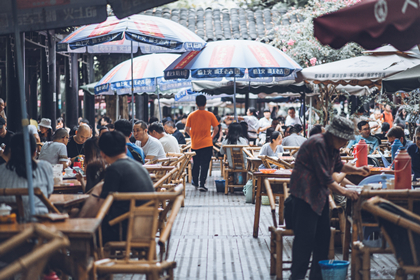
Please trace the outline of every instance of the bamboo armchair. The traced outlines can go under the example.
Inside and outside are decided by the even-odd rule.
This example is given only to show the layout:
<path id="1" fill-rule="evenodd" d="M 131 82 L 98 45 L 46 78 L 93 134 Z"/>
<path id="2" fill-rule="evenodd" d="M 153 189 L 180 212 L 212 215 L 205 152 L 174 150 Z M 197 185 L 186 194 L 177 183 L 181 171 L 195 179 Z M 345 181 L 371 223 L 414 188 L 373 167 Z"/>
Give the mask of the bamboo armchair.
<path id="1" fill-rule="evenodd" d="M 229 188 L 232 194 L 235 187 L 242 187 L 246 183 L 240 184 L 235 184 L 234 177 L 234 173 L 241 173 L 246 174 L 247 170 L 245 164 L 245 160 L 243 148 L 248 146 L 246 145 L 223 145 L 222 147 L 224 150 L 227 158 L 224 169 L 225 187 L 225 194 L 228 194 Z M 244 175 L 243 178 L 247 178 Z"/>
<path id="2" fill-rule="evenodd" d="M 279 198 L 279 220 L 278 224 L 283 226 L 284 218 L 284 214 L 283 212 L 284 208 L 284 204 L 285 198 L 286 200 L 289 195 L 288 184 L 290 183 L 290 179 L 274 178 L 268 178 L 264 180 L 264 185 L 269 198 L 269 200 L 271 196 L 274 200 L 274 196 Z M 273 209 L 272 207 L 271 212 L 272 210 L 273 220 L 273 224 L 277 227 L 277 223 L 274 219 L 275 219 L 275 208 Z M 273 187 L 275 187 L 277 191 L 273 192 L 273 191 Z M 274 202 L 273 200 L 273 204 L 274 206 Z"/>
<path id="3" fill-rule="evenodd" d="M 183 145 L 180 146 L 180 149 L 181 153 L 191 152 L 191 140 L 186 140 L 187 144 Z M 189 159 L 187 166 L 187 180 L 190 184 L 192 181 L 192 167 L 191 162 Z M 193 156 L 192 154 L 191 158 Z M 195 156 L 195 151 L 194 154 Z"/>
<path id="4" fill-rule="evenodd" d="M 105 277 L 111 274 L 123 273 L 146 274 L 149 279 L 173 279 L 173 270 L 176 266 L 176 262 L 167 262 L 170 236 L 173 224 L 182 204 L 183 199 L 182 192 L 182 184 L 173 192 L 149 193 L 137 194 L 139 193 L 118 193 L 108 196 L 107 201 L 109 207 L 113 200 L 117 201 L 128 200 L 130 203 L 130 211 L 110 221 L 110 225 L 114 225 L 128 219 L 128 225 L 126 241 L 109 242 L 106 246 L 110 250 L 123 250 L 123 259 L 110 258 L 97 261 L 94 265 L 93 270 L 94 276 Z M 165 225 L 159 233 L 159 237 L 158 244 L 160 248 L 158 261 L 156 255 L 156 236 L 160 227 L 164 222 Z M 136 200 L 150 200 L 141 206 L 136 206 Z M 160 209 L 162 202 L 170 200 L 165 209 Z M 145 255 L 134 254 L 139 250 L 145 250 Z M 139 260 L 131 259 L 133 258 L 139 258 Z M 146 260 L 140 260 L 142 257 Z"/>
<path id="5" fill-rule="evenodd" d="M 254 158 L 258 158 L 260 150 L 261 150 L 261 147 L 246 147 L 243 149 L 247 156 Z"/>
<path id="6" fill-rule="evenodd" d="M 4 189 L 0 189 L 0 196 L 15 196 L 15 202 L 4 202 L 7 204 L 11 206 L 12 206 L 12 208 L 16 209 L 19 220 L 24 218 L 24 208 L 23 203 L 22 196 L 28 196 L 28 189 L 26 188 L 18 188 L 14 189 L 6 188 Z M 56 213 L 60 213 L 56 207 L 52 204 L 39 188 L 34 188 L 34 195 L 48 208 L 49 212 Z"/>
<path id="7" fill-rule="evenodd" d="M 300 148 L 300 146 L 283 146 L 283 148 L 286 152 L 286 150 L 289 151 L 290 155 L 291 156 L 295 155 L 298 151 Z"/>
<path id="8" fill-rule="evenodd" d="M 176 168 L 175 166 L 163 166 L 158 164 L 155 164 L 151 165 L 144 165 L 144 166 L 151 176 L 152 181 L 155 182 L 159 181 L 166 173 Z"/>
<path id="9" fill-rule="evenodd" d="M 365 202 L 370 198 L 378 196 L 385 200 L 386 199 L 398 204 L 398 208 L 404 209 L 410 213 L 420 204 L 420 191 L 416 190 L 371 190 L 363 188 L 358 200 L 353 207 L 353 228 L 352 261 L 355 267 L 352 271 L 355 275 L 355 280 L 363 279 L 365 280 L 370 279 L 370 259 L 372 254 L 386 254 L 393 253 L 392 247 L 387 249 L 386 245 L 389 240 L 381 227 L 381 233 L 385 236 L 380 247 L 371 247 L 365 246 L 362 242 L 356 240 L 363 240 L 364 236 L 363 231 L 363 227 L 379 227 L 378 223 L 375 221 L 367 221 L 363 220 L 361 210 L 366 210 Z"/>
<path id="10" fill-rule="evenodd" d="M 265 155 L 261 156 L 262 155 L 258 156 L 262 161 L 262 162 L 266 168 L 272 168 L 272 164 L 273 165 L 278 168 L 288 169 L 292 169 L 294 168 L 294 164 L 291 164 L 283 160 L 279 159 L 275 159 L 271 157 Z"/>
<path id="11" fill-rule="evenodd" d="M 21 279 L 37 279 L 41 276 L 45 266 L 52 255 L 62 249 L 70 245 L 68 238 L 62 235 L 62 233 L 53 231 L 49 228 L 36 224 L 26 229 L 1 244 L 0 245 L 0 257 L 3 257 L 7 254 L 21 250 L 23 246 L 31 246 L 30 244 L 26 244 L 28 240 L 38 240 L 37 244 L 33 246 L 33 249 L 28 253 L 11 262 L 11 263 L 4 268 L 0 270 L 0 280 L 4 280 L 9 279 L 18 274 L 21 273 Z M 8 255 L 8 259 L 10 260 L 10 255 Z"/>
<path id="12" fill-rule="evenodd" d="M 219 154 L 220 150 L 220 147 L 216 146 L 213 146 L 213 152 L 217 153 L 215 154 L 217 155 L 215 156 L 212 156 L 209 167 L 209 176 L 211 176 L 213 166 L 213 162 L 215 161 L 219 161 L 220 165 L 221 172 L 222 176 L 224 172 L 223 169 L 223 161 L 224 157 L 222 157 L 216 156 Z"/>
<path id="13" fill-rule="evenodd" d="M 342 247 L 343 253 L 344 255 L 345 245 L 344 247 L 345 241 L 345 236 L 346 226 L 347 220 L 345 210 L 343 207 L 337 205 L 334 200 L 331 194 L 329 196 L 329 203 L 331 222 L 331 228 L 332 226 L 335 230 L 335 234 L 340 234 L 340 239 Z"/>
<path id="14" fill-rule="evenodd" d="M 286 226 L 278 226 L 276 216 L 276 207 L 274 195 L 273 191 L 271 187 L 271 182 L 282 183 L 284 188 L 283 194 L 287 199 L 288 195 L 287 187 L 284 187 L 286 182 L 290 180 L 288 179 L 267 178 L 265 181 L 266 192 L 268 196 L 272 215 L 273 225 L 268 228 L 271 233 L 270 244 L 270 275 L 275 275 L 277 280 L 283 280 L 283 271 L 290 270 L 290 266 L 285 268 L 284 264 L 291 264 L 292 260 L 283 260 L 283 254 L 284 242 L 283 237 L 290 236 L 294 236 L 293 230 L 285 227 Z M 329 259 L 334 259 L 334 236 L 335 230 L 331 227 L 331 235 L 329 247 Z M 283 210 L 284 204 L 279 203 L 279 218 L 282 218 Z M 283 221 L 280 222 L 283 224 Z"/>
<path id="15" fill-rule="evenodd" d="M 179 196 L 183 197 L 183 192 L 182 183 L 163 192 L 141 193 L 117 193 L 109 194 L 95 218 L 103 220 L 103 219 L 109 210 L 114 201 L 127 201 L 127 203 L 131 203 L 133 201 L 149 201 L 149 202 L 135 208 L 149 207 L 148 210 L 155 206 L 158 211 L 157 219 L 152 218 L 146 221 L 149 223 L 158 219 L 158 225 L 157 230 L 153 228 L 154 224 L 150 224 L 148 228 L 156 233 L 161 232 L 165 228 L 166 216 L 172 209 L 175 201 Z M 103 257 L 115 256 L 117 251 L 123 251 L 125 248 L 122 234 L 122 222 L 130 218 L 130 211 L 108 222 L 112 226 L 118 224 L 120 225 L 120 241 L 110 242 L 103 246 L 102 235 L 101 229 L 99 229 L 98 236 L 100 247 L 99 255 Z M 137 257 L 145 258 L 152 257 L 156 252 L 155 248 L 150 254 L 146 246 L 142 245 L 131 247 L 135 249 L 141 249 L 142 251 L 146 251 L 146 255 L 139 256 Z M 142 227 L 148 224 L 147 223 L 143 223 Z M 152 201 L 155 205 L 149 205 Z M 160 249 L 166 250 L 164 247 Z"/>
<path id="16" fill-rule="evenodd" d="M 386 240 L 389 244 L 393 253 L 396 257 L 399 264 L 396 274 L 395 279 L 400 280 L 407 279 L 407 275 L 415 275 L 415 279 L 419 279 L 420 275 L 420 216 L 389 201 L 379 197 L 374 197 L 362 203 L 362 209 L 363 209 L 373 214 L 378 221 L 380 225 Z M 363 275 L 369 273 L 369 271 L 362 271 Z M 360 261 L 356 267 L 360 267 Z"/>
<path id="17" fill-rule="evenodd" d="M 177 155 L 180 155 L 180 159 L 178 163 L 178 172 L 174 174 L 171 178 L 170 183 L 176 185 L 182 183 L 183 187 L 183 192 L 184 200 L 182 204 L 182 207 L 184 207 L 185 198 L 186 184 L 188 173 L 188 166 L 190 166 L 191 160 L 191 158 L 197 153 L 193 152 L 186 152 Z M 169 153 L 168 154 L 168 155 L 172 156 L 175 154 Z"/>

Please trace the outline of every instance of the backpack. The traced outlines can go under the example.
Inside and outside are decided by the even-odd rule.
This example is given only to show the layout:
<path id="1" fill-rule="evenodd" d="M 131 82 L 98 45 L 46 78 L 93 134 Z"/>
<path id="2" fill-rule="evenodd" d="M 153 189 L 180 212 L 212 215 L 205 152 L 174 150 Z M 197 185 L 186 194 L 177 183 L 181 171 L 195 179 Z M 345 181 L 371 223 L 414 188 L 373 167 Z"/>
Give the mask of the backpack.
<path id="1" fill-rule="evenodd" d="M 135 160 L 142 164 L 144 164 L 144 161 L 140 154 L 133 148 L 129 145 L 127 145 L 127 147 L 132 155 L 134 159 Z"/>

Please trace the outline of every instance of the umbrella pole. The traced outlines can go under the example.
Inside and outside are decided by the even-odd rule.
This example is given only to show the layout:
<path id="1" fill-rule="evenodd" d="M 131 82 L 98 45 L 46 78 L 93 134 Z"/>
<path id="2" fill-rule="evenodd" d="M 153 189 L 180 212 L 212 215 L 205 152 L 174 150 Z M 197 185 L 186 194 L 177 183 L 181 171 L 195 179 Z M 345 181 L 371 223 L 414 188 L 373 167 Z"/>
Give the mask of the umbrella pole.
<path id="1" fill-rule="evenodd" d="M 116 121 L 119 120 L 119 96 L 120 95 L 116 94 Z"/>
<path id="2" fill-rule="evenodd" d="M 132 129 L 134 126 L 134 101 L 135 103 L 134 95 L 134 91 L 133 74 L 133 41 L 131 41 L 131 85 L 132 83 L 131 89 L 132 103 L 131 101 L 132 109 Z"/>
<path id="3" fill-rule="evenodd" d="M 29 133 L 28 129 L 29 121 L 27 118 L 26 99 L 24 89 L 23 72 L 22 45 L 19 28 L 17 20 L 17 11 L 16 2 L 18 1 L 11 0 L 12 4 L 12 9 L 14 21 L 14 28 L 15 41 L 17 64 L 17 73 L 19 84 L 20 103 L 22 116 L 22 120 L 24 143 L 25 160 L 26 168 L 26 172 L 28 187 L 28 191 L 30 211 L 31 218 L 35 214 L 34 199 L 34 195 L 32 175 L 32 157 L 30 148 Z"/>
<path id="4" fill-rule="evenodd" d="M 312 127 L 312 109 L 313 111 L 312 104 L 312 98 L 314 97 L 310 96 L 310 102 L 309 117 L 309 121 L 308 130 L 309 132 Z"/>
<path id="5" fill-rule="evenodd" d="M 305 138 L 307 136 L 306 129 L 306 115 L 305 117 L 306 111 L 306 106 L 305 97 L 306 97 L 305 93 L 302 94 L 303 110 L 303 124 L 304 134 Z"/>
<path id="6" fill-rule="evenodd" d="M 158 99 L 159 115 L 161 123 L 162 121 L 162 111 L 161 107 L 160 98 L 159 90 L 157 82 L 157 78 L 155 78 L 156 87 L 156 91 Z"/>
<path id="7" fill-rule="evenodd" d="M 236 121 L 237 122 L 238 122 L 238 118 L 236 108 L 236 77 L 234 77 L 234 93 L 233 97 L 234 111 L 234 117 Z"/>

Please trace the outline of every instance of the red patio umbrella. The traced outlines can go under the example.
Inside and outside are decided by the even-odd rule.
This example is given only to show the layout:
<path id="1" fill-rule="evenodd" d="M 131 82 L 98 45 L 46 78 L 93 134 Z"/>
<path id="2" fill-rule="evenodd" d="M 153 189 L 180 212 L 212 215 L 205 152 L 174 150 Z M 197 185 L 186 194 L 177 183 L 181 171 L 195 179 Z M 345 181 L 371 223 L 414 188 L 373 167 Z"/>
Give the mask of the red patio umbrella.
<path id="1" fill-rule="evenodd" d="M 314 35 L 323 45 L 329 45 L 335 49 L 339 49 L 349 42 L 356 42 L 366 49 L 373 49 L 381 46 L 384 44 L 391 44 L 399 50 L 403 51 L 407 50 L 420 43 L 420 5 L 419 1 L 413 0 L 364 0 L 354 5 L 314 19 Z"/>

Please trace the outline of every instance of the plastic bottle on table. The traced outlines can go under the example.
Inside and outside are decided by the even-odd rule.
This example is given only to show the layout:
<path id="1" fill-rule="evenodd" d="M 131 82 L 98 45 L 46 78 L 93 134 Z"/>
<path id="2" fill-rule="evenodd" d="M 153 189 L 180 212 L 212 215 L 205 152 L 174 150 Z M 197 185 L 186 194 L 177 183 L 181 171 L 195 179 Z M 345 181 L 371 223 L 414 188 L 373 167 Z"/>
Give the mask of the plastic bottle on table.
<path id="1" fill-rule="evenodd" d="M 394 161 L 395 179 L 395 186 L 394 184 L 395 189 L 411 189 L 412 187 L 411 174 L 412 170 L 411 165 L 411 158 L 409 154 L 407 153 L 406 149 L 401 148 L 396 156 Z"/>
<path id="2" fill-rule="evenodd" d="M 368 164 L 368 146 L 364 139 L 361 139 L 357 145 L 355 146 L 353 154 L 354 154 L 354 157 L 358 159 L 356 162 L 356 167 L 358 167 L 367 166 Z"/>

